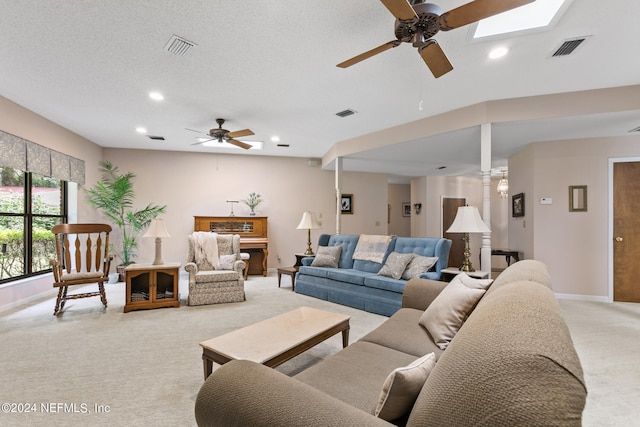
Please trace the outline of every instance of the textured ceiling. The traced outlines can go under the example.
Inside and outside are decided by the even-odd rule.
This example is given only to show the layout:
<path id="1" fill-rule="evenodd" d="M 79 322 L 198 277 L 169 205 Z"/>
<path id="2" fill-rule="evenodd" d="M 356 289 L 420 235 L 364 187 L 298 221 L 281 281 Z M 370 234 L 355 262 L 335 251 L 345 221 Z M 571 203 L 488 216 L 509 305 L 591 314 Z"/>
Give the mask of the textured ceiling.
<path id="1" fill-rule="evenodd" d="M 378 0 L 272 1 L 177 1 L 3 0 L 0 4 L 0 94 L 102 146 L 141 149 L 236 153 L 243 155 L 274 155 L 319 158 L 340 142 L 487 101 L 640 84 L 640 61 L 635 53 L 640 34 L 640 2 L 636 0 L 572 0 L 564 14 L 550 29 L 487 41 L 472 41 L 467 27 L 435 35 L 455 69 L 436 81 L 411 45 L 404 44 L 344 70 L 334 65 L 392 39 L 394 18 Z M 394 145 L 348 155 L 344 163 L 346 170 L 379 171 L 406 178 L 428 174 L 474 174 L 479 170 L 478 126 L 419 139 L 388 141 Z M 496 124 L 494 131 L 494 167 L 505 166 L 507 157 L 531 142 L 580 137 L 622 135 L 640 124 L 640 112 L 632 110 L 581 116 L 518 121 Z M 264 141 L 265 150 L 255 152 L 193 145 L 198 135 L 184 128 L 207 130 L 216 126 L 216 117 L 226 118 L 229 131 L 251 128 L 256 136 L 247 139 Z M 163 49 L 173 33 L 198 44 L 184 56 L 177 56 Z M 551 54 L 566 38 L 590 36 L 570 57 L 550 58 Z M 497 61 L 487 60 L 488 51 L 498 45 L 506 45 L 511 53 Z M 165 141 L 154 141 L 135 132 L 136 126 L 145 126 L 149 134 L 165 137 Z M 445 11 L 464 4 L 464 0 L 440 0 L 440 5 Z M 146 96 L 152 89 L 164 93 L 165 101 L 155 103 Z M 349 107 L 358 113 L 343 119 L 334 114 Z M 276 134 L 288 148 L 278 147 L 269 139 Z M 449 166 L 441 172 L 434 172 L 438 165 Z"/>

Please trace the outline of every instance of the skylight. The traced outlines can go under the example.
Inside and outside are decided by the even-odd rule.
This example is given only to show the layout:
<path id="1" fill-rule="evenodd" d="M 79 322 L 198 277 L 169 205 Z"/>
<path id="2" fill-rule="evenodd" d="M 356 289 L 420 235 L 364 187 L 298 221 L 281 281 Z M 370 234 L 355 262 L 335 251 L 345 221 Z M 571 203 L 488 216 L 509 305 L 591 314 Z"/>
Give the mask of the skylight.
<path id="1" fill-rule="evenodd" d="M 518 8 L 478 21 L 473 38 L 480 38 L 544 27 L 548 26 L 566 1 L 567 0 L 538 0 Z"/>

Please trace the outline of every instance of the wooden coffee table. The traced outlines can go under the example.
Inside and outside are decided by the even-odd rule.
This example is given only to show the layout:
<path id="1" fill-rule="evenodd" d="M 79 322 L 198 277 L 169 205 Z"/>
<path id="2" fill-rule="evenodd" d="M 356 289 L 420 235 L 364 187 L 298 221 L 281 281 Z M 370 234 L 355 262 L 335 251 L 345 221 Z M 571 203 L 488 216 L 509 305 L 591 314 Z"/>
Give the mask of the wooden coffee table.
<path id="1" fill-rule="evenodd" d="M 210 375 L 213 369 L 213 363 L 223 364 L 236 359 L 250 360 L 271 367 L 275 367 L 320 343 L 341 331 L 343 348 L 348 346 L 350 316 L 325 311 L 308 307 L 302 307 L 248 326 L 226 334 L 200 343 L 203 349 L 204 379 Z"/>

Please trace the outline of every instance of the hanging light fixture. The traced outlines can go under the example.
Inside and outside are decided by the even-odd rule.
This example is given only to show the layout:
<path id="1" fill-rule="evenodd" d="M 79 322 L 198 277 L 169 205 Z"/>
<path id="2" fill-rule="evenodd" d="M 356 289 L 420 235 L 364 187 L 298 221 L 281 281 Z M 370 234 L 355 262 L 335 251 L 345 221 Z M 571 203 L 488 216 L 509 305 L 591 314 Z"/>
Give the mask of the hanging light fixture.
<path id="1" fill-rule="evenodd" d="M 505 171 L 502 171 L 502 177 L 499 181 L 497 187 L 497 191 L 499 194 L 501 199 L 502 198 L 507 198 L 508 194 L 508 180 L 505 176 Z"/>

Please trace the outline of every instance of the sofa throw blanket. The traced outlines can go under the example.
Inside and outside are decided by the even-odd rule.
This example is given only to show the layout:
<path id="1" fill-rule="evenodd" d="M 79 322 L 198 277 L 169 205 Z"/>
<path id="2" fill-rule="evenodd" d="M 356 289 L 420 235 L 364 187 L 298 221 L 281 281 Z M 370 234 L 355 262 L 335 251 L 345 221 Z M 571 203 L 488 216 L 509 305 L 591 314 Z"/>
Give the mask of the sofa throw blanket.
<path id="1" fill-rule="evenodd" d="M 352 257 L 355 260 L 362 260 L 371 261 L 379 263 L 383 263 L 384 256 L 393 236 L 385 235 L 366 235 L 362 234 L 360 236 Z"/>
<path id="2" fill-rule="evenodd" d="M 219 269 L 219 261 L 217 237 L 218 237 L 217 233 L 205 232 L 193 232 L 194 246 L 194 252 L 196 264 L 200 265 L 206 261 L 216 269 Z"/>

